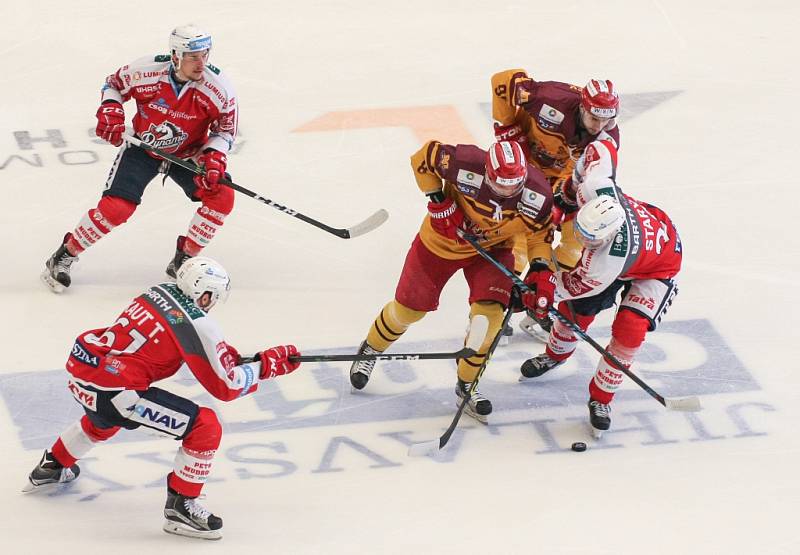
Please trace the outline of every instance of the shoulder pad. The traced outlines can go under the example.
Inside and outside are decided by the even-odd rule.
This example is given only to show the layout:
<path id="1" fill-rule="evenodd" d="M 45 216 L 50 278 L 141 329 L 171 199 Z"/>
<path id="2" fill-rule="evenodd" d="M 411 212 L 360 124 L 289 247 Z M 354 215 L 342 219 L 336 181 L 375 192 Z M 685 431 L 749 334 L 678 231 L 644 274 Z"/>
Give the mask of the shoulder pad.
<path id="1" fill-rule="evenodd" d="M 166 54 L 161 54 L 163 55 L 157 55 L 154 57 L 154 61 L 157 62 L 166 62 L 171 61 L 171 56 Z"/>

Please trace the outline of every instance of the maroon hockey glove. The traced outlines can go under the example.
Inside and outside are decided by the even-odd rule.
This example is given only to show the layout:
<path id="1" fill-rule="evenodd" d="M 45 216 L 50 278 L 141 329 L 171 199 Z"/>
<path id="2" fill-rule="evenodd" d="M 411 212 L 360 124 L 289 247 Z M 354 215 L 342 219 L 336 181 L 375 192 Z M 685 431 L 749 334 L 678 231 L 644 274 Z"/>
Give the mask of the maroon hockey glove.
<path id="1" fill-rule="evenodd" d="M 457 234 L 457 229 L 461 227 L 464 221 L 464 214 L 453 199 L 447 198 L 441 202 L 430 201 L 427 206 L 430 216 L 431 225 L 436 232 L 449 239 L 464 242 Z"/>
<path id="2" fill-rule="evenodd" d="M 206 174 L 194 176 L 194 182 L 198 187 L 210 190 L 216 189 L 219 185 L 219 181 L 225 174 L 227 159 L 226 155 L 222 152 L 211 149 L 207 149 L 198 159 L 198 165 L 204 168 Z"/>
<path id="3" fill-rule="evenodd" d="M 538 262 L 533 264 L 525 280 L 526 285 L 533 289 L 535 293 L 527 293 L 523 294 L 523 302 L 528 309 L 532 312 L 535 319 L 542 320 L 546 319 L 548 315 L 548 310 L 553 303 L 556 285 L 556 281 L 553 273 L 544 263 Z"/>
<path id="4" fill-rule="evenodd" d="M 260 374 L 260 378 L 264 380 L 283 375 L 288 374 L 299 368 L 301 362 L 294 362 L 289 360 L 289 356 L 294 356 L 300 354 L 294 345 L 280 345 L 258 353 L 262 364 Z"/>
<path id="5" fill-rule="evenodd" d="M 123 143 L 122 135 L 125 130 L 125 114 L 122 105 L 114 100 L 101 104 L 96 113 L 96 117 L 98 121 L 96 131 L 97 136 L 115 146 L 119 146 Z"/>

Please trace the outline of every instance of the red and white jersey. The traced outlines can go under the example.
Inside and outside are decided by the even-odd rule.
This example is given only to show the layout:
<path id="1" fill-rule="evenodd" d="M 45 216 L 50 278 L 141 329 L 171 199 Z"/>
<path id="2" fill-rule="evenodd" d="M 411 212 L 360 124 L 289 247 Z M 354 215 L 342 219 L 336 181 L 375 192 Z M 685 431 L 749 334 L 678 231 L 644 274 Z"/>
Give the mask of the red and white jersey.
<path id="1" fill-rule="evenodd" d="M 226 153 L 231 150 L 237 132 L 238 120 L 236 96 L 232 85 L 219 69 L 212 65 L 207 65 L 200 80 L 187 82 L 179 88 L 172 76 L 172 65 L 168 54 L 141 58 L 108 76 L 101 92 L 101 101 L 112 100 L 122 103 L 133 98 L 136 103 L 136 113 L 133 119 L 134 133 L 145 143 L 183 158 L 190 158 L 207 147 Z"/>
<path id="2" fill-rule="evenodd" d="M 600 293 L 616 280 L 653 279 L 670 279 L 677 275 L 680 269 L 682 257 L 682 245 L 676 228 L 666 213 L 654 206 L 637 200 L 623 193 L 615 182 L 616 150 L 612 141 L 596 141 L 589 145 L 577 166 L 572 180 L 576 187 L 576 198 L 579 206 L 601 195 L 611 196 L 618 200 L 626 214 L 626 220 L 620 231 L 611 242 L 597 249 L 584 249 L 579 263 L 572 271 L 563 271 L 556 274 L 557 294 L 563 299 L 588 297 Z"/>
<path id="3" fill-rule="evenodd" d="M 237 365 L 238 353 L 225 342 L 219 325 L 179 290 L 175 284 L 165 283 L 154 286 L 131 302 L 111 326 L 85 332 L 76 339 L 66 365 L 68 372 L 79 381 L 103 389 L 125 389 L 141 391 L 148 389 L 152 383 L 173 376 L 184 363 L 207 391 L 220 400 L 228 401 L 256 391 L 261 362 L 255 362 Z"/>

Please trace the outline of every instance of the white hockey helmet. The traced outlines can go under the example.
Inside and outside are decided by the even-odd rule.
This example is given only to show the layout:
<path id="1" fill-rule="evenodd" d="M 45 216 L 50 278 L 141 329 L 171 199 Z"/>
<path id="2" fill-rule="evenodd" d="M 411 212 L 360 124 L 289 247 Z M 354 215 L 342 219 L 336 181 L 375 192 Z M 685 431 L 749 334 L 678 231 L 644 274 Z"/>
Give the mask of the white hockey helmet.
<path id="1" fill-rule="evenodd" d="M 196 303 L 198 307 L 207 312 L 219 301 L 226 302 L 230 289 L 230 278 L 225 269 L 218 262 L 206 257 L 192 257 L 182 264 L 177 273 L 176 283 L 179 289 Z"/>
<path id="2" fill-rule="evenodd" d="M 193 52 L 210 51 L 212 46 L 212 40 L 211 35 L 193 24 L 188 24 L 176 27 L 171 33 L 169 40 L 169 46 L 170 54 L 173 55 L 173 63 L 175 70 L 179 69 L 180 64 L 183 54 Z M 174 62 L 177 57 L 177 64 Z"/>
<path id="3" fill-rule="evenodd" d="M 586 248 L 594 249 L 601 247 L 614 238 L 625 223 L 625 212 L 620 203 L 613 197 L 606 195 L 602 195 L 591 200 L 582 206 L 576 215 L 574 228 L 576 239 Z"/>

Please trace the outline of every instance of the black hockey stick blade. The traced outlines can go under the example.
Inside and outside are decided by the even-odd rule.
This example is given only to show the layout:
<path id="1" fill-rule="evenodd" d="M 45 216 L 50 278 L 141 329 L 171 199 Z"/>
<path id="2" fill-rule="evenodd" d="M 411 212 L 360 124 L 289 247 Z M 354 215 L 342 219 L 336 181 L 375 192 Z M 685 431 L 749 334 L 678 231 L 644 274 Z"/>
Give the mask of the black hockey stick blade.
<path id="1" fill-rule="evenodd" d="M 335 228 L 256 193 L 225 178 L 221 178 L 218 182 L 273 208 L 343 239 L 350 239 L 367 233 L 375 229 L 387 221 L 389 214 L 385 209 L 380 209 L 364 220 L 348 228 Z M 124 134 L 123 137 L 126 142 L 139 147 L 192 172 L 199 175 L 204 174 L 204 169 L 198 166 L 189 160 L 185 160 L 156 148 L 129 134 Z"/>

